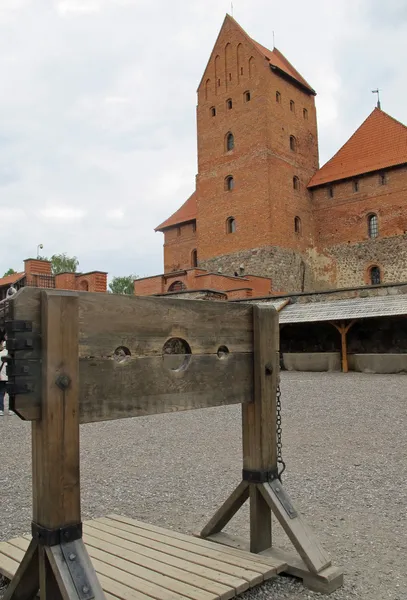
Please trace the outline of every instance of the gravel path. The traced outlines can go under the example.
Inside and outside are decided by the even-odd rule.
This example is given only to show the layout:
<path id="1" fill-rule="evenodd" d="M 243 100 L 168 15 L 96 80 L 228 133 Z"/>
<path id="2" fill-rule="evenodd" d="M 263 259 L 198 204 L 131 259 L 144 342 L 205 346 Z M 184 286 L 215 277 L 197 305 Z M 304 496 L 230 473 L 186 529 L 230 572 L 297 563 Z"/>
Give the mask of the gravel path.
<path id="1" fill-rule="evenodd" d="M 307 520 L 316 530 L 322 543 L 331 554 L 334 564 L 344 566 L 346 580 L 345 586 L 331 595 L 330 599 L 407 600 L 407 376 L 390 375 L 282 373 L 284 456 L 288 465 L 285 486 Z M 81 428 L 82 478 L 83 519 L 115 512 L 186 532 L 198 531 L 240 479 L 241 469 L 240 407 L 231 407 L 87 425 Z M 0 540 L 28 532 L 31 516 L 30 443 L 30 426 L 15 417 L 1 417 L 0 422 Z M 321 596 L 304 589 L 295 579 L 282 577 L 241 596 L 242 600 L 304 600 Z M 243 507 L 230 525 L 230 532 L 247 533 L 247 508 Z M 290 547 L 276 524 L 275 531 L 276 545 Z"/>

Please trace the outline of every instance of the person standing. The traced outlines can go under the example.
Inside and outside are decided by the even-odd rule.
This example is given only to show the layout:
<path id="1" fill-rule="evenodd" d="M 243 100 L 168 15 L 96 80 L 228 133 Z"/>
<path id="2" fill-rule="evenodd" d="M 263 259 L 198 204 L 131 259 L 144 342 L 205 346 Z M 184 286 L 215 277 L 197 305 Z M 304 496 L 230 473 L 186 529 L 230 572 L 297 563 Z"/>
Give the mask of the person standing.
<path id="1" fill-rule="evenodd" d="M 4 416 L 4 401 L 6 390 L 6 383 L 8 379 L 7 372 L 7 364 L 2 359 L 7 356 L 6 342 L 4 340 L 0 345 L 1 350 L 0 351 L 0 416 Z M 9 414 L 14 414 L 10 409 L 9 410 Z"/>

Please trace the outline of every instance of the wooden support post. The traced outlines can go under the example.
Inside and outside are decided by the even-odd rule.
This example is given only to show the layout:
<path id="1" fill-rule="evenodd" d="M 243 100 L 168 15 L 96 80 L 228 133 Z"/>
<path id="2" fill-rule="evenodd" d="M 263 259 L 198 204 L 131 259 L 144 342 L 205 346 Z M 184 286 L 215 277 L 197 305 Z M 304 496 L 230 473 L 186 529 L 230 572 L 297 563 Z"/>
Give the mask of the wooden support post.
<path id="1" fill-rule="evenodd" d="M 344 324 L 338 325 L 332 322 L 331 323 L 339 332 L 341 336 L 341 356 L 342 372 L 347 374 L 348 370 L 348 366 L 347 345 L 347 336 L 346 338 L 348 332 L 355 322 L 355 319 L 347 325 Z"/>
<path id="2" fill-rule="evenodd" d="M 22 584 L 15 586 L 13 581 L 5 596 L 6 600 L 32 599 L 40 588 L 40 600 L 101 600 L 105 597 L 88 558 L 81 535 L 79 441 L 79 401 L 78 390 L 79 382 L 78 333 L 79 329 L 78 294 L 67 292 L 41 291 L 42 364 L 42 386 L 41 419 L 32 423 L 33 517 L 33 540 L 21 565 L 25 565 L 25 571 L 22 575 Z M 36 565 L 37 578 L 30 586 L 28 579 L 33 569 L 33 559 Z M 59 562 L 54 559 L 55 554 L 62 557 Z M 35 584 L 36 589 L 33 595 L 26 595 L 31 593 Z"/>
<path id="3" fill-rule="evenodd" d="M 254 305 L 253 310 L 254 374 L 254 401 L 242 407 L 243 443 L 243 470 L 249 472 L 271 472 L 277 470 L 276 417 L 276 395 L 279 373 L 279 334 L 278 315 L 274 309 L 265 305 Z M 271 513 L 267 503 L 257 488 L 257 483 L 250 483 L 250 551 L 259 553 L 272 545 Z"/>

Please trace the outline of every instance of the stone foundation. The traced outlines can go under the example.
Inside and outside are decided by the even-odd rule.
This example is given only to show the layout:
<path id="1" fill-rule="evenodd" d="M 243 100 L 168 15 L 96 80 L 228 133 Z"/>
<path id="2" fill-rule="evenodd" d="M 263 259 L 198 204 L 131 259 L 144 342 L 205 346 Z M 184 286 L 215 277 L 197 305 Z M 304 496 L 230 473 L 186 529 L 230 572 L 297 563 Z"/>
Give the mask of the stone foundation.
<path id="1" fill-rule="evenodd" d="M 271 278 L 273 292 L 300 292 L 310 288 L 313 281 L 313 276 L 306 264 L 301 253 L 292 250 L 269 246 L 269 247 L 252 249 L 199 261 L 199 267 L 212 272 L 220 271 L 227 276 L 237 274 L 242 275 L 248 274 Z"/>

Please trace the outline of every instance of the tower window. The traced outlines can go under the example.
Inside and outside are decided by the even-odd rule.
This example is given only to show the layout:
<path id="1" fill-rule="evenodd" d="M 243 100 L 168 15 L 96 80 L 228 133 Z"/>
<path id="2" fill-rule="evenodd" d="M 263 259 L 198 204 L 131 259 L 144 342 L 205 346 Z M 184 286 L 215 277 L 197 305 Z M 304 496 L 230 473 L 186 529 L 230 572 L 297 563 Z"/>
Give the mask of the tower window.
<path id="1" fill-rule="evenodd" d="M 379 232 L 378 231 L 378 218 L 376 214 L 372 214 L 368 215 L 368 234 L 369 238 L 374 238 L 378 237 Z"/>
<path id="2" fill-rule="evenodd" d="M 232 191 L 234 188 L 234 180 L 233 176 L 227 176 L 225 179 L 225 191 Z"/>
<path id="3" fill-rule="evenodd" d="M 276 91 L 276 101 L 277 103 L 281 103 L 281 95 L 279 91 Z"/>
<path id="4" fill-rule="evenodd" d="M 244 94 L 244 98 L 245 102 L 249 102 L 251 99 L 251 95 L 250 91 L 246 91 Z"/>
<path id="5" fill-rule="evenodd" d="M 232 133 L 230 132 L 229 132 L 226 137 L 226 149 L 227 151 L 231 151 L 234 147 L 234 137 Z"/>
<path id="6" fill-rule="evenodd" d="M 354 180 L 353 183 L 353 190 L 354 192 L 358 192 L 359 190 L 359 182 L 358 180 Z"/>
<path id="7" fill-rule="evenodd" d="M 294 190 L 299 190 L 300 188 L 300 182 L 298 177 L 296 176 L 294 176 L 293 179 L 293 186 Z"/>
<path id="8" fill-rule="evenodd" d="M 217 84 L 219 88 L 221 84 L 221 79 L 219 78 L 218 77 Z"/>
<path id="9" fill-rule="evenodd" d="M 215 117 L 216 115 L 216 109 L 215 107 L 211 107 L 210 109 L 210 113 L 212 117 Z"/>
<path id="10" fill-rule="evenodd" d="M 196 267 L 198 266 L 197 251 L 198 250 L 194 249 L 191 254 L 191 265 L 192 267 Z"/>
<path id="11" fill-rule="evenodd" d="M 233 104 L 232 99 L 228 99 L 226 102 L 227 108 L 229 110 L 231 110 L 233 106 Z"/>
<path id="12" fill-rule="evenodd" d="M 371 285 L 379 285 L 381 282 L 381 272 L 379 267 L 377 266 L 372 266 L 370 269 L 370 281 Z"/>
<path id="13" fill-rule="evenodd" d="M 386 174 L 385 173 L 381 173 L 379 176 L 379 184 L 381 185 L 385 185 L 387 182 Z"/>
<path id="14" fill-rule="evenodd" d="M 300 217 L 296 216 L 294 220 L 294 230 L 296 234 L 301 234 L 301 221 Z"/>
<path id="15" fill-rule="evenodd" d="M 306 108 L 304 108 L 303 111 L 303 118 L 306 120 L 308 120 L 308 112 Z"/>
<path id="16" fill-rule="evenodd" d="M 292 151 L 296 151 L 297 147 L 297 143 L 296 139 L 292 134 L 290 137 L 290 148 Z"/>
<path id="17" fill-rule="evenodd" d="M 291 112 L 295 112 L 295 102 L 292 100 L 290 100 L 290 110 Z"/>
<path id="18" fill-rule="evenodd" d="M 334 189 L 331 185 L 328 189 L 328 196 L 329 198 L 333 198 L 334 196 Z"/>
<path id="19" fill-rule="evenodd" d="M 234 218 L 235 217 L 229 217 L 226 222 L 226 232 L 229 234 L 235 233 L 236 231 L 236 222 Z"/>
<path id="20" fill-rule="evenodd" d="M 229 81 L 233 80 L 232 79 L 232 73 L 229 73 Z"/>
<path id="21" fill-rule="evenodd" d="M 240 69 L 240 74 L 243 75 L 244 73 L 244 69 L 242 66 Z"/>

